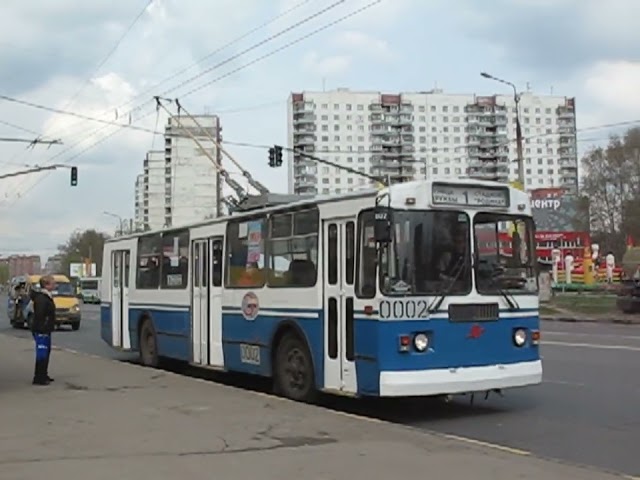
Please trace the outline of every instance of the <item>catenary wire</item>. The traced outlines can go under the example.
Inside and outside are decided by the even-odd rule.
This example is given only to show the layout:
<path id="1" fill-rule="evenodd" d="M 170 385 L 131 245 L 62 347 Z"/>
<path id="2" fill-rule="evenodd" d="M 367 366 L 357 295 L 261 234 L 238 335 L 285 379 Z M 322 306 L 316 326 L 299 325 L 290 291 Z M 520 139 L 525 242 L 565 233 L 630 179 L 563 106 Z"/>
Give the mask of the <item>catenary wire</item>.
<path id="1" fill-rule="evenodd" d="M 100 128 L 93 132 L 89 137 L 89 138 L 94 135 L 104 130 L 108 125 L 115 125 L 122 126 L 125 124 L 119 124 L 116 122 L 110 122 L 99 119 L 94 118 L 87 115 L 82 115 L 81 118 L 92 119 L 97 122 L 105 124 L 104 128 Z M 273 35 L 269 37 L 266 41 L 264 40 L 253 45 L 247 49 L 242 52 L 246 53 L 251 50 L 257 48 L 262 45 L 267 41 L 271 41 L 284 31 L 289 31 L 292 27 L 288 27 L 286 29 Z M 286 11 L 282 14 L 275 18 L 280 18 L 284 15 L 301 6 L 307 2 L 302 2 Z M 317 12 L 296 23 L 295 26 L 298 26 L 302 24 L 310 18 L 316 17 L 318 14 Z M 128 115 L 131 120 L 131 116 L 134 111 L 139 110 L 145 105 L 143 104 L 131 110 Z M 75 148 L 79 143 L 83 143 L 85 141 L 83 140 L 75 144 L 70 148 Z M 329 8 L 333 8 L 342 2 L 338 2 Z M 239 57 L 239 54 L 237 54 L 232 57 L 233 60 Z M 275 21 L 275 19 L 265 24 L 267 25 Z M 39 108 L 48 108 L 50 107 L 45 107 L 40 105 Z M 322 11 L 329 11 L 326 8 Z M 23 100 L 15 99 L 14 100 L 22 101 Z M 72 115 L 76 112 L 70 112 Z M 21 188 L 20 184 L 17 188 Z M 64 152 L 60 152 L 60 154 L 64 153 Z M 161 133 L 159 132 L 153 132 L 156 133 Z M 210 71 L 212 69 L 207 69 Z M 181 85 L 185 84 L 183 82 Z M 65 150 L 65 153 L 67 151 L 69 150 Z M 202 74 L 207 73 L 203 72 Z M 14 157 L 14 159 L 16 158 L 18 157 Z M 21 184 L 24 185 L 24 183 Z M 220 47 L 223 48 L 225 47 Z"/>
<path id="2" fill-rule="evenodd" d="M 289 42 L 282 46 L 245 64 L 222 76 L 218 77 L 212 81 L 206 84 L 209 85 L 251 66 L 276 54 L 310 37 L 358 14 L 374 6 L 383 0 L 376 0 L 333 21 L 320 28 L 316 29 L 312 33 L 300 37 L 296 40 Z M 99 144 L 104 140 L 111 137 L 117 132 L 119 132 L 126 128 L 131 128 L 132 125 L 115 124 L 117 126 L 122 127 L 82 151 L 83 153 Z M 18 198 L 22 198 L 36 186 L 41 181 L 38 181 L 30 187 Z M 146 130 L 150 133 L 158 133 L 138 126 L 137 130 Z M 153 113 L 152 111 L 137 120 L 139 121 Z M 75 155 L 65 161 L 67 163 L 79 155 Z M 44 179 L 49 174 L 45 174 L 40 180 Z M 112 125 L 114 122 L 104 122 Z M 204 86 L 200 86 L 198 89 L 204 88 Z"/>
<path id="3" fill-rule="evenodd" d="M 111 107 L 98 116 L 100 117 L 112 114 L 126 107 L 142 97 L 149 96 L 158 87 L 190 70 L 210 58 L 236 44 L 260 30 L 265 28 L 313 0 L 303 0 L 278 15 L 224 44 L 218 47 L 195 62 L 183 68 L 136 95 L 125 103 L 115 107 Z M 144 103 L 132 109 L 124 115 L 127 116 L 150 102 L 151 101 L 146 99 Z M 83 122 L 79 122 L 66 128 L 64 131 L 74 128 Z"/>
<path id="4" fill-rule="evenodd" d="M 116 42 L 98 64 L 76 92 L 61 110 L 65 110 L 70 107 L 90 82 L 92 79 L 115 53 L 125 39 L 153 2 L 153 0 L 148 0 L 145 6 L 141 9 Z"/>

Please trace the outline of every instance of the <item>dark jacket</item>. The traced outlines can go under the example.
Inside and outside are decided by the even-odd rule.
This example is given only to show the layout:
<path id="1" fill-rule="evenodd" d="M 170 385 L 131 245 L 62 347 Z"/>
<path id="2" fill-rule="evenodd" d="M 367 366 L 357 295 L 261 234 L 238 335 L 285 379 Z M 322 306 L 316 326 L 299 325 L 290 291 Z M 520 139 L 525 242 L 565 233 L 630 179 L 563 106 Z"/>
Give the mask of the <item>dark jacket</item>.
<path id="1" fill-rule="evenodd" d="M 32 292 L 31 296 L 33 301 L 34 315 L 32 326 L 32 333 L 47 334 L 52 333 L 55 327 L 55 322 L 56 308 L 52 297 L 46 293 L 42 292 Z"/>

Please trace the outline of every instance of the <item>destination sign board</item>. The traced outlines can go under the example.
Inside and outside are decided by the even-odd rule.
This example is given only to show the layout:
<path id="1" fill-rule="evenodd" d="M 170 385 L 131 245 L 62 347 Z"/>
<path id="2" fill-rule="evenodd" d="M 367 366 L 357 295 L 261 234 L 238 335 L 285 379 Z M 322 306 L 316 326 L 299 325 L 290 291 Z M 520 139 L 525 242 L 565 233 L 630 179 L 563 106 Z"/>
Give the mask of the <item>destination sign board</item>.
<path id="1" fill-rule="evenodd" d="M 432 188 L 432 203 L 438 205 L 453 205 L 473 207 L 485 207 L 508 208 L 510 204 L 509 189 L 500 187 L 484 187 L 435 183 Z"/>

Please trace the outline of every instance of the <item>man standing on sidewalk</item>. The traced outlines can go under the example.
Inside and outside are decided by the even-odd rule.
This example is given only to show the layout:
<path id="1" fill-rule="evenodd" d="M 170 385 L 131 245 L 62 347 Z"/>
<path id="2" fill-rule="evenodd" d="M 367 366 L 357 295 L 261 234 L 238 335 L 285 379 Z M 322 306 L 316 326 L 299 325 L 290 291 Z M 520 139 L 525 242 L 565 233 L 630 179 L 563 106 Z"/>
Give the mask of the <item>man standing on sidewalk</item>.
<path id="1" fill-rule="evenodd" d="M 39 291 L 33 291 L 32 296 L 34 311 L 34 318 L 32 324 L 32 332 L 36 348 L 36 355 L 35 368 L 33 382 L 34 385 L 47 385 L 53 380 L 48 374 L 48 370 L 51 348 L 51 336 L 55 326 L 55 318 L 56 310 L 51 291 L 55 290 L 55 282 L 52 276 L 48 275 L 40 279 L 40 287 Z"/>

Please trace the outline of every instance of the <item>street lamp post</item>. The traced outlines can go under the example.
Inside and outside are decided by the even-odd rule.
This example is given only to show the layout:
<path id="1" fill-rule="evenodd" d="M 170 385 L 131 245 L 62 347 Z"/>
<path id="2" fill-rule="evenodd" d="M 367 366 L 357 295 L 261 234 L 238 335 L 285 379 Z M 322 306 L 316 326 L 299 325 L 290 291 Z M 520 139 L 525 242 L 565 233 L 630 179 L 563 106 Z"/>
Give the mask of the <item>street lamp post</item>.
<path id="1" fill-rule="evenodd" d="M 498 78 L 485 72 L 481 72 L 482 77 L 502 83 L 512 87 L 514 93 L 514 97 L 516 113 L 516 132 L 517 154 L 518 176 L 518 180 L 520 187 L 524 190 L 525 181 L 524 176 L 523 143 L 519 109 L 520 95 L 518 94 L 516 86 L 511 82 Z"/>
<path id="2" fill-rule="evenodd" d="M 120 236 L 124 234 L 124 221 L 122 217 L 121 216 L 111 212 L 105 211 L 102 214 L 116 218 L 119 222 L 119 228 L 118 226 L 117 236 Z"/>

